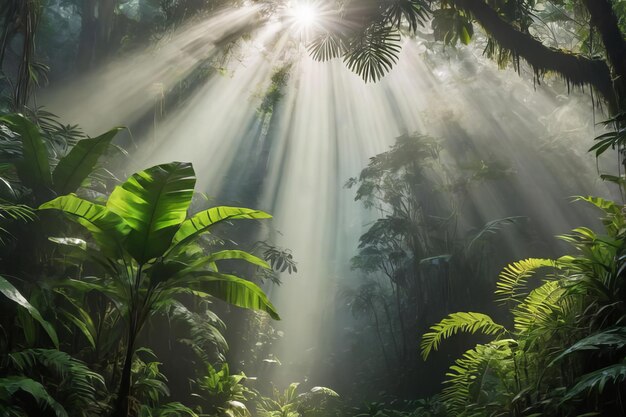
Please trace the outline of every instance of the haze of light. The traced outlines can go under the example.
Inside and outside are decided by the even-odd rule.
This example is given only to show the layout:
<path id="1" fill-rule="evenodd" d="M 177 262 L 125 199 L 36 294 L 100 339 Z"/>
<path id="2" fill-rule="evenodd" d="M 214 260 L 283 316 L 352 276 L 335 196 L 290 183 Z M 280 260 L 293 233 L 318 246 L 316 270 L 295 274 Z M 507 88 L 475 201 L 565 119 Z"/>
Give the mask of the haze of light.
<path id="1" fill-rule="evenodd" d="M 155 134 L 137 154 L 144 158 L 130 163 L 129 170 L 172 160 L 193 161 L 201 189 L 213 196 L 228 191 L 234 202 L 247 197 L 221 188 L 226 175 L 239 175 L 257 164 L 263 146 L 270 148 L 257 207 L 272 212 L 279 232 L 277 244 L 292 249 L 300 272 L 296 278 L 286 276 L 284 285 L 270 290 L 284 321 L 278 325 L 286 332 L 277 353 L 284 365 L 274 379 L 281 386 L 305 374 L 323 386 L 330 370 L 315 369 L 316 358 L 329 354 L 335 321 L 339 280 L 350 276 L 348 261 L 372 213 L 364 212 L 353 200 L 355 191 L 342 189 L 344 182 L 367 165 L 368 158 L 387 149 L 398 135 L 417 131 L 470 147 L 482 147 L 507 156 L 523 187 L 519 187 L 520 200 L 533 202 L 538 224 L 554 234 L 566 232 L 576 221 L 575 212 L 562 210 L 571 194 L 602 194 L 608 192 L 595 181 L 596 167 L 585 152 L 589 137 L 594 137 L 588 98 L 574 95 L 563 99 L 544 86 L 534 91 L 532 82 L 509 71 L 499 71 L 493 63 L 487 62 L 472 48 L 462 48 L 455 67 L 428 53 L 417 41 L 407 41 L 397 67 L 378 84 L 365 84 L 339 62 L 315 63 L 298 46 L 293 32 L 284 31 L 280 22 L 270 22 L 254 31 L 252 39 L 241 44 L 241 52 L 225 65 L 225 75 L 216 72 L 183 103 L 159 122 Z M 155 110 L 155 85 L 166 91 L 216 54 L 220 40 L 248 27 L 257 15 L 254 6 L 227 11 L 204 22 L 184 28 L 145 53 L 117 62 L 49 94 L 44 101 L 50 108 L 65 108 L 64 119 L 86 125 L 89 133 L 96 134 L 113 125 L 126 125 Z M 290 77 L 270 121 L 259 118 L 257 107 L 275 69 L 290 64 Z M 515 212 L 502 213 L 506 205 L 487 186 L 468 196 L 469 201 L 487 217 L 515 216 Z M 568 142 L 573 154 L 557 167 L 548 167 L 531 154 L 554 146 L 554 132 L 569 132 L 559 140 Z M 304 3 L 292 13 L 300 31 L 316 23 L 317 11 Z"/>

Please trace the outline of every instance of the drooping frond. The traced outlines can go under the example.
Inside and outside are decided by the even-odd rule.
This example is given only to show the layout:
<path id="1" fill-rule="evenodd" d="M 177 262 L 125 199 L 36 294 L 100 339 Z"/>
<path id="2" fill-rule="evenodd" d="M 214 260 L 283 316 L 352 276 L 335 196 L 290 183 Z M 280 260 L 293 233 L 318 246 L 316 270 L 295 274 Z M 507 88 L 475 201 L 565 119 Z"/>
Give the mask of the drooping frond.
<path id="1" fill-rule="evenodd" d="M 362 35 L 353 39 L 348 46 L 347 51 L 344 55 L 344 61 L 349 69 L 359 75 L 367 82 L 371 81 L 375 82 L 381 78 L 392 69 L 396 62 L 401 49 L 400 44 L 401 38 L 399 33 L 395 30 L 389 27 L 381 25 L 373 25 L 365 29 Z"/>
<path id="2" fill-rule="evenodd" d="M 534 290 L 521 302 L 513 310 L 515 326 L 516 331 L 527 335 L 536 330 L 545 336 L 548 336 L 559 329 L 562 323 L 558 318 L 564 311 L 564 307 L 568 305 L 563 297 L 565 290 L 561 287 L 557 281 L 549 281 Z"/>
<path id="3" fill-rule="evenodd" d="M 64 398 L 63 403 L 67 408 L 72 410 L 85 409 L 96 402 L 97 387 L 104 387 L 104 380 L 102 376 L 88 368 L 84 363 L 64 352 L 52 349 L 28 349 L 23 351 L 11 353 L 9 357 L 12 367 L 23 373 L 27 374 L 35 368 L 42 367 L 46 369 L 60 385 L 61 394 Z"/>
<path id="4" fill-rule="evenodd" d="M 394 27 L 400 29 L 404 22 L 408 25 L 408 29 L 413 32 L 417 30 L 418 25 L 423 25 L 429 20 L 430 12 L 428 2 L 423 0 L 386 0 L 383 4 L 387 6 L 383 14 L 384 19 Z"/>
<path id="5" fill-rule="evenodd" d="M 537 269 L 544 267 L 551 267 L 556 268 L 557 264 L 554 260 L 538 258 L 530 258 L 514 262 L 506 266 L 501 272 L 498 280 L 496 284 L 496 289 L 495 293 L 499 302 L 513 301 L 517 302 L 526 295 L 526 285 L 528 281 L 534 274 Z"/>
<path id="6" fill-rule="evenodd" d="M 607 367 L 596 370 L 581 377 L 575 386 L 568 391 L 564 397 L 564 400 L 569 400 L 585 392 L 597 391 L 601 394 L 608 382 L 609 383 L 617 383 L 626 380 L 626 364 L 622 363 L 618 363 Z"/>
<path id="7" fill-rule="evenodd" d="M 313 40 L 307 47 L 309 53 L 314 60 L 324 62 L 341 56 L 346 51 L 345 42 L 340 35 L 330 32 L 322 34 Z"/>
<path id="8" fill-rule="evenodd" d="M 565 350 L 551 362 L 554 363 L 573 353 L 584 351 L 594 351 L 610 349 L 615 350 L 622 349 L 626 344 L 626 327 L 617 327 L 593 334 L 580 340 Z"/>
<path id="9" fill-rule="evenodd" d="M 507 330 L 503 326 L 496 323 L 487 315 L 481 313 L 471 312 L 459 312 L 451 314 L 436 324 L 430 327 L 431 332 L 425 333 L 422 338 L 421 347 L 422 356 L 425 360 L 433 350 L 437 350 L 442 340 L 444 340 L 461 331 L 473 334 L 479 332 L 488 335 L 498 335 L 503 333 Z"/>
<path id="10" fill-rule="evenodd" d="M 492 236 L 496 234 L 505 227 L 509 225 L 512 225 L 521 220 L 526 218 L 522 216 L 514 216 L 512 217 L 507 217 L 494 220 L 488 222 L 484 224 L 481 228 L 476 231 L 471 235 L 471 239 L 467 245 L 466 248 L 468 252 L 471 252 L 473 248 L 488 239 Z"/>

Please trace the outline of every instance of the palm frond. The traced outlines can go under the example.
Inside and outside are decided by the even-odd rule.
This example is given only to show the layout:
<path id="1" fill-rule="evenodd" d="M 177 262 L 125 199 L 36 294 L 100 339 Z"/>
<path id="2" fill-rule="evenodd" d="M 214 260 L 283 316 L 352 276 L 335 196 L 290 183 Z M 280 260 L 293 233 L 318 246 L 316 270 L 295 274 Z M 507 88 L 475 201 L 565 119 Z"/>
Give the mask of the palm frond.
<path id="1" fill-rule="evenodd" d="M 468 252 L 471 252 L 474 247 L 479 244 L 486 241 L 490 237 L 496 234 L 506 226 L 514 224 L 521 220 L 526 218 L 522 216 L 513 216 L 498 219 L 490 221 L 484 224 L 479 230 L 475 231 L 471 235 L 471 239 L 466 247 Z"/>
<path id="2" fill-rule="evenodd" d="M 389 72 L 396 63 L 401 49 L 400 43 L 401 39 L 399 32 L 389 27 L 378 24 L 374 24 L 366 28 L 363 33 L 351 40 L 344 55 L 344 61 L 349 69 L 363 78 L 365 82 L 376 82 Z"/>
<path id="3" fill-rule="evenodd" d="M 407 23 L 409 31 L 413 32 L 417 30 L 418 25 L 424 25 L 428 20 L 430 16 L 430 11 L 428 3 L 422 0 L 388 0 L 383 3 L 383 6 L 386 6 L 383 16 L 386 21 L 394 27 L 398 29 L 402 27 L 403 22 Z"/>
<path id="4" fill-rule="evenodd" d="M 341 35 L 331 32 L 327 32 L 321 34 L 310 43 L 307 47 L 308 52 L 314 60 L 324 62 L 342 56 L 346 49 L 345 42 Z"/>

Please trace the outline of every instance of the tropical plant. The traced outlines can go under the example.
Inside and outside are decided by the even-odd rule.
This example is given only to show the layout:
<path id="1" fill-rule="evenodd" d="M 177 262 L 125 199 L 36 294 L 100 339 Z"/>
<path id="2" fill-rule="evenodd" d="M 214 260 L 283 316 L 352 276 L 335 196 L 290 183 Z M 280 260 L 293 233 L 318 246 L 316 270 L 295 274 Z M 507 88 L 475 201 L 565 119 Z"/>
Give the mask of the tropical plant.
<path id="1" fill-rule="evenodd" d="M 245 374 L 241 373 L 237 374 L 231 374 L 227 363 L 223 363 L 219 371 L 209 364 L 205 375 L 197 379 L 197 386 L 201 392 L 197 395 L 204 400 L 203 412 L 209 413 L 212 415 L 216 415 L 232 417 L 246 417 L 250 416 L 246 403 L 254 397 L 255 393 L 244 385 L 246 378 Z"/>
<path id="2" fill-rule="evenodd" d="M 11 353 L 3 361 L 3 368 L 8 375 L 0 379 L 0 397 L 7 406 L 6 412 L 19 415 L 24 412 L 34 413 L 37 408 L 25 401 L 22 396 L 18 395 L 18 391 L 26 392 L 37 401 L 40 412 L 47 407 L 51 408 L 58 416 L 86 416 L 103 411 L 103 405 L 98 396 L 98 390 L 103 389 L 104 383 L 103 377 L 92 371 L 83 363 L 64 352 L 52 349 L 28 349 L 23 351 Z"/>
<path id="3" fill-rule="evenodd" d="M 52 158 L 47 144 L 51 143 L 59 126 L 50 126 L 43 132 L 40 127 L 19 113 L 0 116 L 0 121 L 16 134 L 20 142 L 15 148 L 4 146 L 2 150 L 3 156 L 10 162 L 21 185 L 31 190 L 34 205 L 40 204 L 55 196 L 75 192 L 93 172 L 97 165 L 99 159 L 107 152 L 112 140 L 122 128 L 115 128 L 97 137 L 78 140 L 63 157 Z M 76 137 L 74 133 L 70 132 L 67 136 Z M 51 163 L 57 165 L 51 170 Z M 13 138 L 7 138 L 8 142 Z"/>
<path id="4" fill-rule="evenodd" d="M 463 354 L 451 367 L 441 399 L 453 415 L 488 415 L 506 413 L 513 415 L 622 415 L 625 411 L 619 397 L 624 389 L 624 348 L 626 340 L 623 324 L 626 316 L 622 307 L 626 290 L 621 275 L 624 270 L 626 225 L 622 207 L 610 201 L 599 198 L 580 198 L 604 211 L 603 222 L 606 234 L 600 235 L 585 227 L 575 228 L 572 234 L 560 237 L 574 246 L 579 254 L 563 256 L 557 259 L 528 259 L 514 263 L 504 268 L 497 284 L 496 295 L 499 300 L 508 304 L 513 318 L 512 329 L 494 322 L 489 316 L 479 313 L 454 313 L 436 324 L 422 338 L 422 353 L 425 358 L 438 348 L 440 342 L 460 331 L 496 336 L 494 341 L 477 345 Z M 538 268 L 548 268 L 552 271 L 530 289 L 529 280 Z"/>
<path id="5" fill-rule="evenodd" d="M 477 227 L 473 226 L 475 219 L 462 213 L 471 211 L 473 202 L 467 196 L 469 190 L 478 188 L 483 183 L 508 177 L 510 170 L 497 160 L 475 162 L 470 155 L 454 164 L 447 162 L 450 152 L 441 141 L 418 133 L 399 137 L 389 151 L 373 156 L 358 178 L 349 179 L 347 187 L 357 186 L 355 200 L 362 202 L 365 207 L 376 210 L 380 215 L 360 238 L 358 254 L 352 259 L 352 268 L 364 274 L 367 278 L 358 288 L 345 291 L 353 315 L 367 318 L 375 333 L 389 378 L 386 384 L 408 385 L 409 378 L 416 375 L 420 366 L 411 352 L 415 347 L 415 342 L 411 335 L 422 330 L 425 323 L 466 303 L 468 298 L 479 296 L 482 288 L 492 284 L 480 277 L 489 270 L 494 251 L 503 249 L 494 247 L 502 230 L 521 221 L 523 217 L 517 216 L 491 220 Z M 464 279 L 456 278 L 460 273 Z"/>
<path id="6" fill-rule="evenodd" d="M 188 294 L 201 297 L 213 296 L 238 306 L 262 310 L 279 319 L 275 309 L 258 286 L 241 278 L 218 272 L 217 263 L 223 260 L 240 259 L 259 266 L 269 267 L 264 261 L 242 250 L 224 250 L 205 255 L 202 249 L 191 243 L 217 224 L 236 219 L 261 219 L 271 217 L 262 211 L 232 207 L 216 207 L 204 210 L 187 219 L 187 211 L 193 195 L 195 175 L 190 163 L 173 162 L 156 166 L 132 175 L 126 182 L 115 188 L 104 205 L 87 201 L 72 194 L 60 197 L 41 205 L 40 210 L 59 210 L 86 229 L 94 240 L 97 251 L 89 245 L 80 249 L 96 264 L 102 268 L 104 275 L 100 277 L 67 280 L 65 285 L 86 291 L 97 291 L 110 299 L 125 323 L 126 345 L 119 386 L 116 413 L 122 417 L 128 414 L 133 359 L 138 335 L 151 315 L 171 302 L 177 294 Z"/>
<path id="7" fill-rule="evenodd" d="M 337 410 L 337 401 L 339 397 L 337 393 L 330 389 L 325 387 L 315 387 L 304 393 L 297 394 L 299 383 L 291 383 L 288 388 L 282 392 L 274 387 L 272 398 L 266 397 L 262 397 L 257 403 L 257 412 L 260 417 L 315 417 L 336 415 Z"/>

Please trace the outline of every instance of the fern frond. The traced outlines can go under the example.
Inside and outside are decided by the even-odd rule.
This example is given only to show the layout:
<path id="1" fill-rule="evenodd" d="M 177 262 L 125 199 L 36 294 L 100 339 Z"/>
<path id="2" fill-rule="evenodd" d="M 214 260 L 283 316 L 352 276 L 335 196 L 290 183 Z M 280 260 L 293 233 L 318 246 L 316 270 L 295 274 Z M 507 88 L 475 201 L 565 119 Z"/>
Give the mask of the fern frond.
<path id="1" fill-rule="evenodd" d="M 501 272 L 497 281 L 495 294 L 498 296 L 497 301 L 502 302 L 513 301 L 518 302 L 520 298 L 526 295 L 526 285 L 528 281 L 534 274 L 537 269 L 544 267 L 557 267 L 556 261 L 550 259 L 534 258 L 527 259 L 514 262 L 506 266 Z"/>
<path id="2" fill-rule="evenodd" d="M 496 323 L 487 315 L 481 313 L 471 312 L 459 312 L 451 314 L 436 324 L 430 327 L 431 332 L 425 333 L 422 338 L 421 347 L 422 357 L 426 360 L 429 355 L 433 350 L 437 350 L 442 340 L 446 339 L 460 331 L 471 333 L 475 333 L 480 332 L 487 335 L 498 335 L 507 331 L 502 325 Z"/>
<path id="3" fill-rule="evenodd" d="M 457 359 L 446 375 L 448 379 L 443 383 L 447 386 L 442 390 L 441 399 L 450 415 L 461 416 L 490 415 L 484 411 L 484 405 L 479 404 L 479 397 L 483 395 L 482 385 L 486 376 L 497 371 L 504 375 L 508 369 L 513 367 L 512 354 L 510 347 L 510 340 L 501 340 L 496 342 L 483 345 L 479 344 L 464 353 L 461 358 Z"/>
<path id="4" fill-rule="evenodd" d="M 525 334 L 528 339 L 533 331 L 537 331 L 545 337 L 549 337 L 561 327 L 562 321 L 558 319 L 565 311 L 567 304 L 562 302 L 565 291 L 557 281 L 548 281 L 534 290 L 519 304 L 513 309 L 515 328 L 518 333 Z"/>

